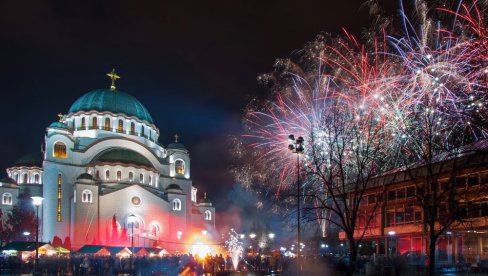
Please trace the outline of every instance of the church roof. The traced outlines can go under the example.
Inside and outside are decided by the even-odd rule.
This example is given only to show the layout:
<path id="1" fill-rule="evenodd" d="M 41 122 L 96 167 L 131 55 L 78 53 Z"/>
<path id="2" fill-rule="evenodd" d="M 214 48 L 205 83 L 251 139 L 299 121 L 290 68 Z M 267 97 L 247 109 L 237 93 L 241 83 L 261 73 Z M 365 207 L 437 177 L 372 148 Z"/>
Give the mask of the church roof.
<path id="1" fill-rule="evenodd" d="M 43 157 L 42 153 L 38 152 L 39 153 L 33 153 L 25 155 L 16 161 L 13 165 L 15 167 L 23 167 L 21 166 L 30 167 L 37 167 L 42 168 Z"/>
<path id="2" fill-rule="evenodd" d="M 136 152 L 131 150 L 118 148 L 114 148 L 104 152 L 95 158 L 96 162 L 109 163 L 122 163 L 127 164 L 140 165 L 148 167 L 153 168 L 153 166 L 147 158 Z"/>
<path id="3" fill-rule="evenodd" d="M 69 110 L 69 113 L 74 113 L 80 111 L 89 111 L 93 110 L 98 111 L 109 111 L 113 113 L 120 113 L 129 116 L 133 116 L 146 121 L 152 124 L 154 124 L 151 116 L 145 106 L 138 100 L 134 97 L 126 93 L 119 90 L 103 89 L 96 89 L 85 94 L 76 100 Z"/>

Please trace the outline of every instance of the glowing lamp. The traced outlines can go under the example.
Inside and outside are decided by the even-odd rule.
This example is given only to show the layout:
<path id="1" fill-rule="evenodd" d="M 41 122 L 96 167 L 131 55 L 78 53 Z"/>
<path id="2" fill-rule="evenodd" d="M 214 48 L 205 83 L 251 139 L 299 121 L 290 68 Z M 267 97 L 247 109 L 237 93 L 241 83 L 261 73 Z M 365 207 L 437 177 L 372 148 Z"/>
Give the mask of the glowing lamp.
<path id="1" fill-rule="evenodd" d="M 274 239 L 275 238 L 275 234 L 273 233 L 269 233 L 268 236 L 270 239 Z"/>
<path id="2" fill-rule="evenodd" d="M 390 231 L 387 233 L 391 236 L 395 235 L 397 233 L 394 231 Z"/>
<path id="3" fill-rule="evenodd" d="M 256 236 L 256 234 L 252 233 L 248 236 L 252 239 L 254 239 Z"/>
<path id="4" fill-rule="evenodd" d="M 35 196 L 31 197 L 31 198 L 34 205 L 35 206 L 40 206 L 42 203 L 44 198 L 42 197 L 36 196 Z"/>

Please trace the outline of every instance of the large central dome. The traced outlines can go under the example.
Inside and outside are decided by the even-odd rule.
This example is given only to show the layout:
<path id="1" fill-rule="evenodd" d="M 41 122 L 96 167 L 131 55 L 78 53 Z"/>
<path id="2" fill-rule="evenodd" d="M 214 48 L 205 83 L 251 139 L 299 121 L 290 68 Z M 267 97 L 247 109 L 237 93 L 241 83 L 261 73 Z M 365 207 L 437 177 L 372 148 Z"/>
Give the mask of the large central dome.
<path id="1" fill-rule="evenodd" d="M 75 101 L 69 110 L 69 113 L 74 113 L 80 111 L 91 111 L 93 110 L 102 112 L 105 111 L 109 111 L 113 113 L 121 113 L 129 116 L 133 116 L 146 121 L 152 124 L 154 124 L 151 116 L 148 111 L 142 103 L 134 97 L 124 92 L 118 90 L 102 89 L 96 89 L 85 94 Z"/>

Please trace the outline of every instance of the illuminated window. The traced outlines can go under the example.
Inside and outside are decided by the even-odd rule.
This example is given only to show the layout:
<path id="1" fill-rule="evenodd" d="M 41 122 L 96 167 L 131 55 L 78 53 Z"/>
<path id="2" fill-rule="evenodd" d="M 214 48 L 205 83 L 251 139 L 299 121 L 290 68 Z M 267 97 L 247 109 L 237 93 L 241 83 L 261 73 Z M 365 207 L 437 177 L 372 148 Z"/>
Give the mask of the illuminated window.
<path id="1" fill-rule="evenodd" d="M 148 231 L 148 235 L 154 237 L 160 236 L 159 235 L 160 229 L 158 225 L 154 223 L 150 225 Z"/>
<path id="2" fill-rule="evenodd" d="M 123 132 L 123 121 L 124 120 L 120 119 L 118 121 L 118 132 L 121 133 Z"/>
<path id="3" fill-rule="evenodd" d="M 10 193 L 4 193 L 2 196 L 2 204 L 5 205 L 12 205 L 12 194 Z"/>
<path id="4" fill-rule="evenodd" d="M 64 143 L 60 142 L 56 142 L 54 145 L 54 149 L 53 156 L 57 158 L 66 158 L 67 156 L 66 146 Z"/>
<path id="5" fill-rule="evenodd" d="M 97 117 L 93 117 L 92 120 L 92 128 L 96 129 L 98 126 L 98 121 Z"/>
<path id="6" fill-rule="evenodd" d="M 34 182 L 35 184 L 39 184 L 40 183 L 39 174 L 35 174 L 34 177 Z"/>
<path id="7" fill-rule="evenodd" d="M 108 169 L 105 173 L 105 179 L 107 182 L 110 178 L 110 173 Z"/>
<path id="8" fill-rule="evenodd" d="M 104 127 L 106 130 L 110 130 L 111 125 L 110 120 L 110 118 L 105 118 L 105 125 Z"/>
<path id="9" fill-rule="evenodd" d="M 185 164 L 183 160 L 179 159 L 175 161 L 175 172 L 178 174 L 184 174 L 185 172 Z"/>
<path id="10" fill-rule="evenodd" d="M 142 174 L 140 174 L 139 178 L 139 182 L 142 183 L 144 183 L 144 175 Z"/>
<path id="11" fill-rule="evenodd" d="M 28 183 L 28 175 L 27 174 L 23 174 L 23 183 Z"/>
<path id="12" fill-rule="evenodd" d="M 133 182 L 133 172 L 129 172 L 129 182 Z"/>
<path id="13" fill-rule="evenodd" d="M 176 211 L 181 211 L 181 200 L 179 199 L 174 199 L 173 202 L 173 210 Z"/>
<path id="14" fill-rule="evenodd" d="M 81 129 L 85 129 L 86 123 L 85 124 L 85 119 L 84 116 L 81 120 Z"/>
<path id="15" fill-rule="evenodd" d="M 58 174 L 57 183 L 58 188 L 57 195 L 57 221 L 60 222 L 61 220 L 61 205 L 62 189 L 61 191 L 62 178 L 61 174 Z"/>
<path id="16" fill-rule="evenodd" d="M 130 132 L 131 134 L 135 134 L 135 125 L 132 121 L 130 125 Z"/>
<path id="17" fill-rule="evenodd" d="M 117 181 L 121 181 L 121 171 L 117 171 Z"/>
<path id="18" fill-rule="evenodd" d="M 85 203 L 92 203 L 93 198 L 92 191 L 90 190 L 83 190 L 82 195 L 82 202 Z"/>
<path id="19" fill-rule="evenodd" d="M 191 193 L 191 200 L 194 202 L 198 201 L 197 200 L 197 189 L 193 187 L 192 186 Z"/>
<path id="20" fill-rule="evenodd" d="M 210 210 L 206 210 L 205 213 L 205 220 L 209 221 L 212 220 L 212 214 Z"/>

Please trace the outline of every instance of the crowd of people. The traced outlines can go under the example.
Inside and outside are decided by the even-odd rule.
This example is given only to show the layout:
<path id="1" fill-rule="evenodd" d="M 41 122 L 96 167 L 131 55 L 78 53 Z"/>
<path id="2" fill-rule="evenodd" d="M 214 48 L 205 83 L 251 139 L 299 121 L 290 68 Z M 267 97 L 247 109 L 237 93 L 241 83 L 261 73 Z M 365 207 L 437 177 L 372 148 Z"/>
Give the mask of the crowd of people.
<path id="1" fill-rule="evenodd" d="M 139 256 L 122 258 L 113 256 L 104 256 L 73 254 L 65 256 L 40 256 L 39 262 L 37 268 L 38 273 L 42 275 L 116 275 L 121 273 L 143 275 L 193 275 L 214 274 L 219 272 L 240 271 L 259 271 L 265 273 L 270 273 L 294 271 L 294 260 L 280 255 L 263 255 L 245 256 L 239 259 L 235 265 L 229 255 L 225 256 L 221 254 L 215 255 L 207 255 L 202 257 L 189 254 L 179 255 L 167 255 L 162 257 L 156 256 L 151 257 L 147 256 Z M 14 256 L 10 256 L 1 258 L 0 274 L 19 274 L 32 272 L 36 269 L 33 257 L 23 261 L 20 257 Z"/>
<path id="2" fill-rule="evenodd" d="M 251 271 L 267 274 L 296 275 L 296 259 L 277 254 L 260 255 L 260 254 L 242 256 L 235 265 L 230 255 L 207 255 L 202 257 L 190 254 L 157 256 L 139 256 L 129 257 L 103 256 L 84 254 L 71 254 L 56 256 L 40 256 L 39 262 L 36 268 L 33 257 L 23 261 L 19 256 L 11 256 L 0 258 L 0 275 L 33 273 L 36 269 L 39 275 L 116 275 L 121 274 L 144 275 L 201 275 L 208 274 L 212 275 L 220 273 L 238 271 L 244 272 Z M 325 271 L 329 275 L 344 275 L 348 268 L 348 255 L 325 254 L 313 256 L 302 257 L 300 262 L 302 271 L 306 272 L 306 275 L 324 275 Z M 373 265 L 376 272 L 389 267 L 399 275 L 411 261 L 400 256 L 392 257 L 378 256 L 372 260 L 371 256 L 358 256 L 356 271 L 364 273 L 367 265 Z"/>

